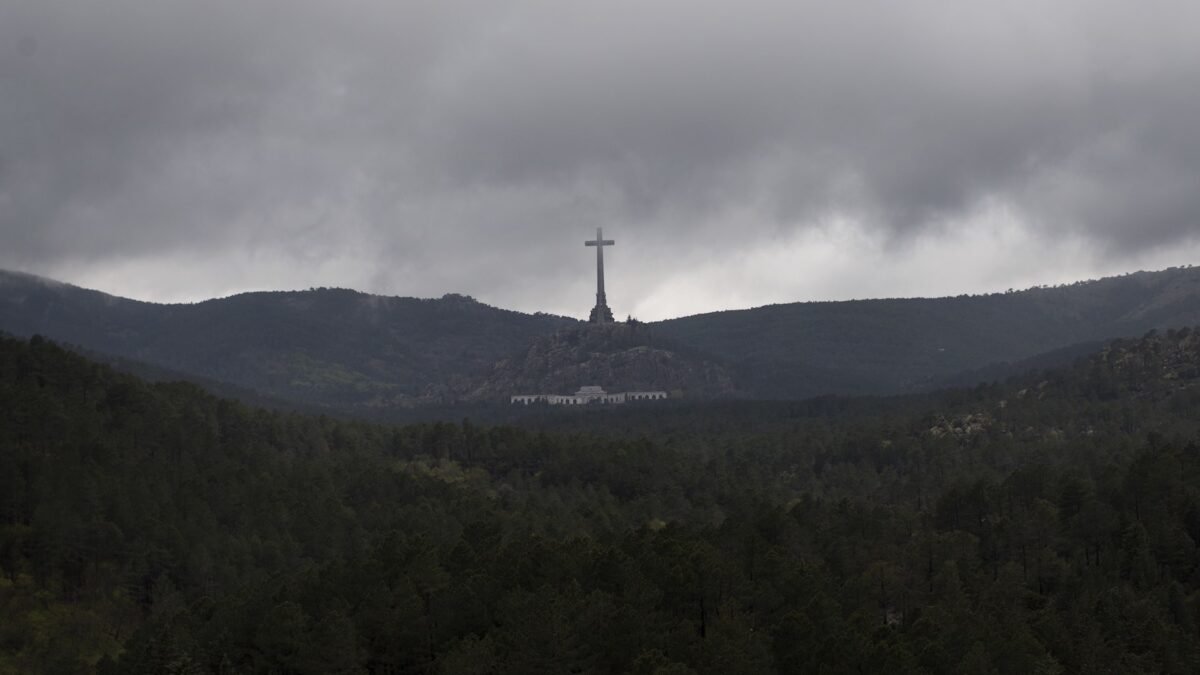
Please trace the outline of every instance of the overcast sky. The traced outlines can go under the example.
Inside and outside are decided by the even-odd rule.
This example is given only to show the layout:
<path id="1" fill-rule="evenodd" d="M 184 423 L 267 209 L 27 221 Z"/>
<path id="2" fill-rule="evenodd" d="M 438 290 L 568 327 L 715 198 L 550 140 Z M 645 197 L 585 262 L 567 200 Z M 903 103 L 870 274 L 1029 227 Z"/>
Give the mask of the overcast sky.
<path id="1" fill-rule="evenodd" d="M 594 294 L 594 251 L 582 245 L 600 227 L 618 243 L 606 251 L 609 302 L 617 315 L 653 319 L 775 302 L 982 292 L 1200 262 L 1200 2 L 846 0 L 842 2 L 653 0 L 420 2 L 348 0 L 0 0 L 0 265 L 140 299 L 187 301 L 251 290 L 343 286 L 383 294 L 433 296 L 457 291 L 506 308 L 587 316 Z"/>

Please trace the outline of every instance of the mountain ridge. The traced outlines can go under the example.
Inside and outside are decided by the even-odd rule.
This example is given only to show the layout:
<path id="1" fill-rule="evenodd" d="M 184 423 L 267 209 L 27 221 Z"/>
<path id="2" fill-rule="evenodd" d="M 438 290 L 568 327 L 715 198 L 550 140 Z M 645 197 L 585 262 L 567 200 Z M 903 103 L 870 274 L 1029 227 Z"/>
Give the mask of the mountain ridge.
<path id="1" fill-rule="evenodd" d="M 533 336 L 573 322 L 549 315 L 530 315 L 491 307 L 460 295 L 448 294 L 439 300 L 376 296 L 345 289 L 333 290 L 255 292 L 195 303 L 166 305 L 126 299 L 22 274 L 0 273 L 0 329 L 19 335 L 39 334 L 95 351 L 240 385 L 263 393 L 309 403 L 364 405 L 394 405 L 420 398 L 425 388 L 449 378 L 482 372 Z M 484 335 L 476 329 L 485 323 L 490 328 Z"/>
<path id="2" fill-rule="evenodd" d="M 1200 284 L 1200 266 L 1182 265 L 1155 270 L 1140 270 L 1109 276 L 1056 284 L 1037 284 L 1023 288 L 989 292 L 920 296 L 884 296 L 823 300 L 804 300 L 773 302 L 756 305 L 720 309 L 642 322 L 646 324 L 664 324 L 685 320 L 765 310 L 803 306 L 915 301 L 936 301 L 991 298 L 1042 292 L 1051 292 L 1085 286 L 1106 284 L 1123 280 L 1133 280 L 1166 274 L 1194 274 Z M 582 318 L 540 311 L 530 312 L 488 304 L 468 294 L 450 291 L 436 297 L 429 297 L 380 294 L 342 286 L 250 290 L 192 301 L 163 302 L 123 296 L 30 272 L 0 268 L 0 288 L 7 281 L 22 279 L 36 282 L 51 288 L 60 287 L 74 289 L 126 302 L 159 307 L 187 307 L 251 296 L 329 292 L 346 292 L 356 295 L 384 299 L 427 301 L 463 301 L 504 312 L 510 312 L 527 316 L 545 316 L 586 324 Z"/>
<path id="3" fill-rule="evenodd" d="M 529 357 L 531 346 L 563 329 L 587 331 L 589 325 L 566 317 L 496 308 L 455 293 L 435 299 L 372 295 L 349 289 L 314 288 L 307 291 L 256 291 L 191 303 L 163 304 L 122 298 L 33 275 L 0 271 L 0 329 L 22 336 L 39 334 L 87 349 L 253 390 L 272 398 L 350 409 L 374 409 L 493 397 L 504 400 L 516 384 L 567 386 L 567 381 L 537 381 L 511 365 Z M 1145 334 L 1148 330 L 1200 323 L 1200 269 L 1178 267 L 1064 285 L 985 295 L 786 303 L 700 314 L 641 325 L 672 352 L 686 351 L 691 362 L 679 371 L 697 374 L 713 363 L 720 373 L 702 387 L 687 386 L 701 396 L 744 395 L 751 398 L 800 399 L 821 395 L 876 395 L 928 391 L 941 385 L 997 376 L 1027 365 L 1051 365 L 1071 354 L 1071 346 Z M 632 378 L 638 359 L 614 367 L 612 348 L 574 354 L 580 367 L 554 366 L 572 377 L 612 380 L 572 382 L 570 388 L 592 383 L 615 388 Z M 506 367 L 509 383 L 498 382 Z"/>
<path id="4" fill-rule="evenodd" d="M 1006 362 L 1016 362 L 1076 344 L 1143 334 L 1151 329 L 1194 324 L 1200 320 L 1200 269 L 1183 267 L 1007 293 L 939 298 L 913 298 L 793 303 L 679 318 L 655 324 L 663 335 L 683 341 L 748 372 L 760 395 L 796 398 L 827 393 L 857 394 L 892 393 L 926 390 L 952 375 Z"/>

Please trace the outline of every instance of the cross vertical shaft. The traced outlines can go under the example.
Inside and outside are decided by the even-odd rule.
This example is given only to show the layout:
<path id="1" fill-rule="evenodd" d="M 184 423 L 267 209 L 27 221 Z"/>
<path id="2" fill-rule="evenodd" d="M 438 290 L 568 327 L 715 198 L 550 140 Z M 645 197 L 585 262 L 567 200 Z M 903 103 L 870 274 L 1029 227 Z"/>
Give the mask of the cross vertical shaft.
<path id="1" fill-rule="evenodd" d="M 604 240 L 601 228 L 597 228 L 597 233 L 595 241 L 585 241 L 585 246 L 594 246 L 597 250 L 597 283 L 596 304 L 592 311 L 589 319 L 590 323 L 604 323 L 613 321 L 613 315 L 607 305 L 604 284 L 603 251 L 604 246 L 616 245 L 614 240 Z"/>

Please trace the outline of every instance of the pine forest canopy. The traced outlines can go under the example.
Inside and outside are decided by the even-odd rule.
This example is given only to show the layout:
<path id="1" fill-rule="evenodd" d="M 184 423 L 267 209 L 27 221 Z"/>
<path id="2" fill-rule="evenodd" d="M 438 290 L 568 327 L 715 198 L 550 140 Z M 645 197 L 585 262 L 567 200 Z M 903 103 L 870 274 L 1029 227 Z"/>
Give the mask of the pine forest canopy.
<path id="1" fill-rule="evenodd" d="M 1113 344 L 1075 366 L 985 387 L 853 404 L 694 403 L 646 416 L 646 409 L 560 416 L 570 432 L 443 423 L 392 427 L 253 409 L 178 383 L 148 384 L 68 352 L 45 339 L 0 341 L 0 672 L 158 672 L 719 673 L 866 672 L 915 673 L 1197 672 L 1200 520 L 1200 332 L 1180 329 Z"/>

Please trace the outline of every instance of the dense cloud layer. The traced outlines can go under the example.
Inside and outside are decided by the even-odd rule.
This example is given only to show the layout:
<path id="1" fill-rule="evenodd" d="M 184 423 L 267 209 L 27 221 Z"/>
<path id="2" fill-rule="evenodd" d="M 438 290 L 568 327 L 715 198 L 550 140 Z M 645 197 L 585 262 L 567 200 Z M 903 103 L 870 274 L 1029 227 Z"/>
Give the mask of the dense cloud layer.
<path id="1" fill-rule="evenodd" d="M 590 302 L 591 269 L 581 240 L 602 225 L 619 244 L 610 254 L 613 309 L 655 317 L 769 301 L 982 290 L 1190 260 L 1200 249 L 1200 4 L 1184 2 L 961 3 L 608 1 L 585 2 L 161 1 L 0 1 L 0 263 L 142 298 L 197 298 L 245 289 L 340 285 L 408 296 L 463 292 L 506 306 L 584 314 Z"/>

